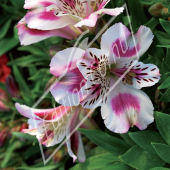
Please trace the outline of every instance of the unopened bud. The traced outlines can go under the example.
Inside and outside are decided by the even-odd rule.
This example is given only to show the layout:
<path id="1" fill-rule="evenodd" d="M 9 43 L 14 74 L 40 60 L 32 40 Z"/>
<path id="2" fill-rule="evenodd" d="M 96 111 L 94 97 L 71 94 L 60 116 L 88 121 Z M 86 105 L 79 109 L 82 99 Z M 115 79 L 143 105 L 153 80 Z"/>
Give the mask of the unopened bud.
<path id="1" fill-rule="evenodd" d="M 6 86 L 8 91 L 11 96 L 16 98 L 19 97 L 19 89 L 17 84 L 14 78 L 10 75 L 6 78 Z"/>
<path id="2" fill-rule="evenodd" d="M 149 13 L 153 16 L 155 17 L 170 16 L 168 9 L 168 8 L 165 7 L 161 4 L 156 4 L 152 5 L 149 9 Z"/>

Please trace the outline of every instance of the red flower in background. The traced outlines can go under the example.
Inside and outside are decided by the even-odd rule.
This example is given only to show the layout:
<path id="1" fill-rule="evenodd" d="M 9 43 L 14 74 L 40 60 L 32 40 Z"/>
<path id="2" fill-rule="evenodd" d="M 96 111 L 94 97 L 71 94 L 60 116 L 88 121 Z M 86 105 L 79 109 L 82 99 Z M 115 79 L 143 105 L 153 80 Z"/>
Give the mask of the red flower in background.
<path id="1" fill-rule="evenodd" d="M 6 55 L 2 55 L 0 58 L 0 82 L 6 83 L 5 82 L 5 81 L 7 77 L 11 72 L 11 70 L 7 65 L 8 59 Z"/>
<path id="2" fill-rule="evenodd" d="M 0 82 L 5 83 L 7 76 L 11 73 L 11 69 L 7 66 L 8 59 L 6 55 L 2 55 L 0 58 Z M 4 92 L 1 88 L 0 90 L 0 111 L 8 111 L 9 109 L 5 106 L 4 101 L 7 101 L 6 92 Z"/>

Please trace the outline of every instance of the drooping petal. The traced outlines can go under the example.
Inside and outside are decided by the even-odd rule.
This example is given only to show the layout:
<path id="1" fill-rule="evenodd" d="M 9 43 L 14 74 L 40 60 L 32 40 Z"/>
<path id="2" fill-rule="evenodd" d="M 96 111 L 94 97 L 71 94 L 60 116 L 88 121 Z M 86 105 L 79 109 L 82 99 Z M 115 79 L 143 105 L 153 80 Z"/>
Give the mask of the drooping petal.
<path id="1" fill-rule="evenodd" d="M 99 10 L 96 12 L 94 13 L 100 14 L 104 13 L 109 15 L 116 16 L 123 12 L 124 8 L 122 7 L 120 8 L 108 9 L 104 9 L 104 8 Z"/>
<path id="2" fill-rule="evenodd" d="M 60 106 L 56 108 L 52 109 L 33 109 L 27 106 L 16 103 L 16 107 L 19 113 L 26 117 L 31 118 L 28 120 L 29 128 L 30 129 L 23 129 L 22 132 L 24 133 L 28 133 L 31 135 L 35 135 L 37 139 L 38 139 L 40 143 L 48 147 L 51 146 L 53 146 L 59 143 L 63 140 L 66 135 L 66 130 L 74 112 L 70 112 L 72 111 L 72 108 L 68 107 Z"/>
<path id="3" fill-rule="evenodd" d="M 153 36 L 154 37 L 150 29 L 144 26 L 141 26 L 136 34 L 133 36 L 127 28 L 121 23 L 117 23 L 111 27 L 103 34 L 101 42 L 101 49 L 105 49 L 110 51 L 111 52 L 113 56 L 112 57 L 117 59 L 115 60 L 124 59 L 139 59 L 147 50 L 150 46 L 153 40 Z"/>
<path id="4" fill-rule="evenodd" d="M 53 58 L 50 65 L 50 73 L 57 77 L 58 78 L 57 82 L 54 83 L 51 88 L 51 92 L 56 101 L 64 106 L 69 106 L 78 105 L 81 97 L 79 93 L 80 88 L 84 85 L 86 81 L 80 72 L 76 65 L 76 62 L 83 56 L 84 52 L 84 50 L 77 48 L 68 48 L 68 49 L 58 52 Z"/>
<path id="5" fill-rule="evenodd" d="M 80 162 L 84 162 L 86 158 L 84 149 L 81 136 L 80 132 L 76 131 L 70 136 L 70 135 L 73 131 L 74 129 L 75 131 L 76 126 L 79 122 L 79 119 L 80 107 L 77 107 L 76 110 L 73 115 L 69 125 L 68 124 L 67 135 L 68 139 L 66 143 L 67 144 L 68 152 L 71 157 L 73 157 L 73 159 L 74 163 L 77 158 Z"/>
<path id="6" fill-rule="evenodd" d="M 74 25 L 76 27 L 80 27 L 84 25 L 84 26 L 93 27 L 95 26 L 98 18 L 98 14 L 94 13 L 91 14 L 79 22 Z"/>
<path id="7" fill-rule="evenodd" d="M 126 70 L 130 67 L 131 67 L 130 71 L 131 73 L 135 73 L 135 75 L 136 76 L 132 77 L 132 86 L 138 89 L 142 89 L 140 88 L 145 87 L 152 86 L 159 81 L 160 77 L 159 69 L 158 69 L 156 65 L 150 64 L 145 64 L 141 62 L 137 62 L 136 60 L 127 60 L 129 61 L 122 62 L 117 64 L 117 68 L 120 68 Z M 134 62 L 134 66 L 133 64 Z"/>
<path id="8" fill-rule="evenodd" d="M 60 29 L 47 31 L 39 30 L 35 29 L 31 29 L 26 26 L 26 23 L 24 17 L 18 24 L 17 26 L 18 30 L 19 38 L 22 46 L 23 45 L 29 45 L 43 40 L 53 36 L 57 36 L 65 38 L 70 40 L 75 38 L 82 33 L 78 30 L 76 31 L 77 28 L 72 28 L 68 26 Z"/>
<path id="9" fill-rule="evenodd" d="M 117 86 L 112 89 L 111 90 L 108 96 L 108 100 L 106 104 L 102 106 L 101 111 L 102 117 L 107 128 L 112 131 L 118 133 L 126 133 L 128 130 L 130 126 L 136 126 L 141 130 L 145 129 L 149 124 L 153 122 L 154 119 L 153 114 L 153 106 L 148 96 L 143 92 L 132 87 L 128 85 L 124 85 L 120 82 Z M 113 87 L 115 83 L 116 82 L 112 80 Z"/>
<path id="10" fill-rule="evenodd" d="M 55 121 L 61 119 L 65 114 L 70 112 L 70 108 L 69 107 L 61 106 L 51 109 L 34 109 L 29 107 L 25 105 L 21 105 L 18 103 L 16 103 L 15 106 L 20 114 L 21 114 L 26 117 L 31 118 L 29 119 L 41 120 L 43 119 L 45 121 Z"/>
<path id="11" fill-rule="evenodd" d="M 29 28 L 35 29 L 46 30 L 50 30 L 62 28 L 69 25 L 73 25 L 77 22 L 74 18 L 69 15 L 63 14 L 58 15 L 60 16 L 55 15 L 55 12 L 53 11 L 48 11 L 47 8 L 46 8 L 40 7 L 42 8 L 35 9 L 31 11 L 28 12 L 25 17 L 25 20 L 28 25 Z"/>

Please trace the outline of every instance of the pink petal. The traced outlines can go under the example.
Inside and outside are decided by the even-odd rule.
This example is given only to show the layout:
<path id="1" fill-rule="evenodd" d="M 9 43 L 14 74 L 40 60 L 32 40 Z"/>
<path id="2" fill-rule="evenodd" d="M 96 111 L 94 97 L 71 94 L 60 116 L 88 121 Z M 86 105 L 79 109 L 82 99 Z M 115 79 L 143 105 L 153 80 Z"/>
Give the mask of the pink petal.
<path id="1" fill-rule="evenodd" d="M 70 138 L 69 136 L 76 127 L 76 126 L 79 122 L 80 107 L 77 107 L 73 115 L 67 130 L 67 137 L 69 137 L 66 143 L 67 144 L 68 152 L 71 157 L 73 157 L 73 161 L 74 163 L 77 158 L 80 162 L 84 162 L 86 158 L 84 149 L 81 136 L 80 132 L 77 131 L 72 134 Z"/>
<path id="2" fill-rule="evenodd" d="M 113 55 L 112 57 L 116 58 L 116 60 L 123 59 L 121 58 L 135 59 L 135 58 L 139 59 L 147 50 L 151 44 L 153 40 L 153 36 L 154 37 L 150 29 L 144 26 L 141 26 L 138 31 L 134 36 L 134 40 L 132 35 L 129 31 L 122 23 L 118 23 L 111 27 L 103 34 L 101 42 L 101 48 L 104 49 L 111 51 Z"/>
<path id="3" fill-rule="evenodd" d="M 56 16 L 54 13 L 54 11 L 49 11 L 45 8 L 42 7 L 42 8 L 35 9 L 31 11 L 28 12 L 25 17 L 26 23 L 27 23 L 29 28 L 35 29 L 46 30 L 50 30 L 62 28 L 69 25 L 74 25 L 77 21 L 68 15 L 64 14 L 60 16 Z"/>
<path id="4" fill-rule="evenodd" d="M 23 18 L 18 24 L 17 26 L 18 30 L 19 38 L 22 46 L 23 45 L 29 45 L 40 41 L 50 37 L 57 36 L 69 39 L 73 39 L 77 37 L 81 32 L 79 34 L 75 32 L 77 31 L 73 29 L 68 26 L 61 29 L 46 31 L 39 30 L 35 29 L 31 29 L 26 26 L 25 19 Z"/>
<path id="5" fill-rule="evenodd" d="M 153 114 L 153 106 L 148 96 L 143 92 L 132 87 L 128 85 L 124 85 L 120 83 L 109 93 L 108 98 L 108 100 L 106 104 L 102 106 L 101 111 L 102 117 L 107 128 L 112 131 L 118 133 L 126 133 L 131 125 L 132 126 L 136 125 L 140 130 L 141 130 L 145 129 L 148 125 L 148 124 L 152 123 L 154 119 Z M 116 82 L 112 80 L 112 85 Z"/>
<path id="6" fill-rule="evenodd" d="M 80 59 L 84 52 L 84 51 L 78 48 L 68 48 L 68 49 L 58 52 L 53 58 L 50 65 L 50 70 L 51 74 L 52 74 L 58 78 L 58 80 L 56 83 L 55 82 L 51 88 L 51 92 L 56 101 L 61 104 L 65 106 L 67 106 L 78 105 L 79 103 L 80 98 L 79 91 L 86 81 L 78 69 L 76 65 L 76 62 Z"/>
<path id="7" fill-rule="evenodd" d="M 93 13 L 91 14 L 73 26 L 78 27 L 80 27 L 84 25 L 90 27 L 94 27 L 96 24 L 98 18 L 98 14 Z"/>
<path id="8" fill-rule="evenodd" d="M 33 109 L 29 107 L 24 105 L 20 105 L 19 103 L 16 103 L 15 106 L 20 114 L 22 114 L 22 115 L 31 119 L 41 120 L 42 119 L 48 121 L 53 121 L 61 119 L 63 116 L 65 114 L 71 110 L 68 109 L 70 109 L 69 107 L 61 106 L 57 107 L 53 109 Z"/>
<path id="9" fill-rule="evenodd" d="M 31 9 L 41 7 L 47 7 L 53 4 L 57 5 L 56 4 L 56 0 L 25 0 L 25 3 L 24 8 L 27 9 Z"/>

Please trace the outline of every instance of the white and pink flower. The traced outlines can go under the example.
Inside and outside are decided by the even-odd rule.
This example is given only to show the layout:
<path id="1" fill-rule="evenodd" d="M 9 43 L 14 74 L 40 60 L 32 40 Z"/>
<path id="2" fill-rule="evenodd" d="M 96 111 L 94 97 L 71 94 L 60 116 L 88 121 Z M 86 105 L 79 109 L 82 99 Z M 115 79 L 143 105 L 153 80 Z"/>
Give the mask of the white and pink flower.
<path id="1" fill-rule="evenodd" d="M 27 23 L 29 28 L 35 29 L 46 30 L 50 30 L 62 28 L 69 25 L 73 25 L 77 27 L 81 27 L 83 25 L 90 27 L 94 27 L 96 23 L 98 16 L 98 14 L 104 13 L 115 16 L 119 15 L 124 9 L 123 7 L 119 8 L 111 9 L 105 9 L 106 4 L 111 0 L 86 0 L 88 1 L 82 0 L 25 0 L 25 3 L 24 8 L 29 10 L 25 17 L 26 23 Z"/>
<path id="2" fill-rule="evenodd" d="M 75 128 L 80 121 L 81 115 L 82 113 L 82 115 L 86 114 L 87 110 L 88 109 L 83 109 L 80 105 L 77 107 L 68 107 L 60 106 L 53 109 L 33 109 L 27 106 L 16 103 L 16 107 L 19 113 L 28 118 L 29 118 L 28 122 L 29 126 L 28 129 L 23 129 L 22 132 L 25 133 L 36 136 L 40 143 L 48 147 L 53 146 L 62 142 L 66 137 L 67 141 L 66 142 L 68 150 L 69 155 L 73 158 L 74 162 L 77 158 L 80 162 L 85 162 L 85 154 L 81 136 L 80 132 L 76 131 L 69 137 L 70 133 L 72 133 Z M 83 123 L 80 127 L 87 128 L 94 128 L 95 126 L 94 122 L 89 119 Z"/>
<path id="3" fill-rule="evenodd" d="M 145 129 L 154 119 L 153 116 L 153 106 L 149 98 L 145 93 L 140 90 L 143 87 L 151 86 L 158 82 L 160 78 L 159 69 L 155 65 L 151 64 L 143 64 L 142 62 L 138 62 L 139 57 L 140 57 L 144 54 L 151 44 L 154 37 L 150 29 L 144 26 L 141 26 L 136 34 L 133 36 L 123 24 L 119 23 L 111 27 L 103 34 L 101 42 L 101 50 L 92 48 L 87 50 L 81 60 L 77 61 L 77 65 L 82 74 L 87 81 L 85 85 L 80 89 L 81 93 L 81 103 L 84 108 L 93 108 L 101 106 L 101 111 L 102 117 L 107 128 L 114 132 L 119 133 L 123 133 L 127 132 L 130 126 L 137 126 L 141 130 Z"/>

